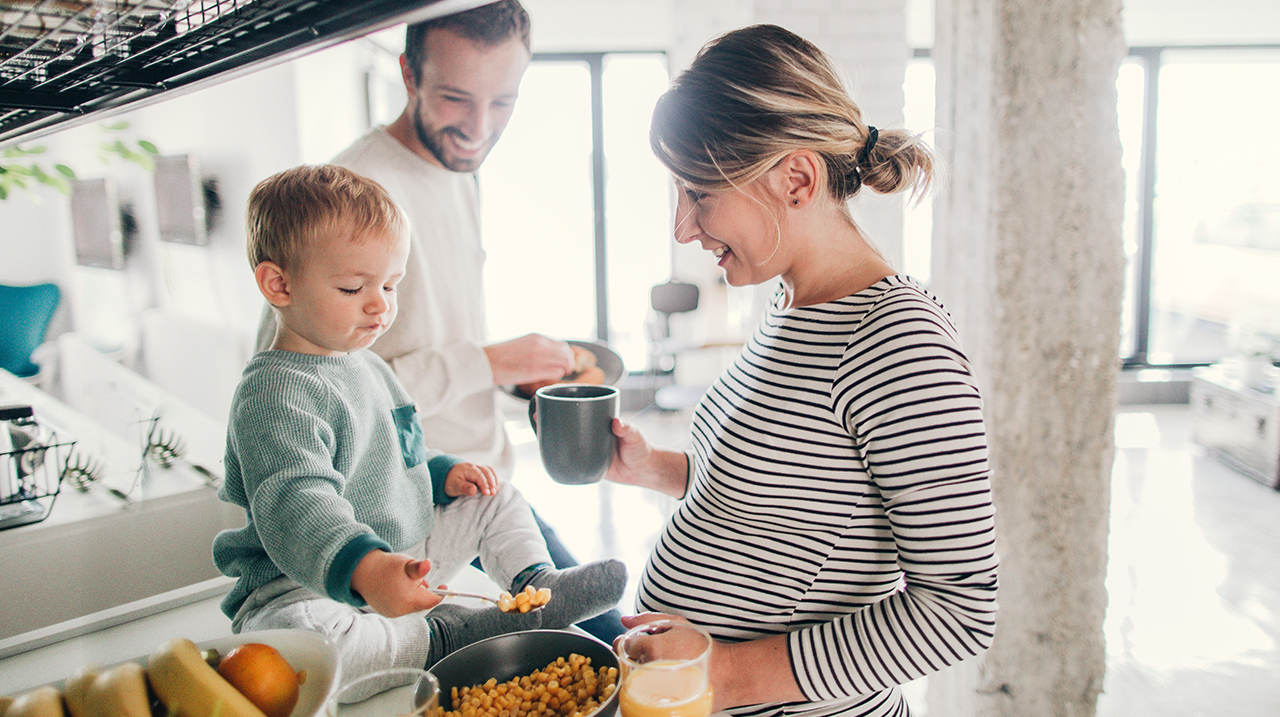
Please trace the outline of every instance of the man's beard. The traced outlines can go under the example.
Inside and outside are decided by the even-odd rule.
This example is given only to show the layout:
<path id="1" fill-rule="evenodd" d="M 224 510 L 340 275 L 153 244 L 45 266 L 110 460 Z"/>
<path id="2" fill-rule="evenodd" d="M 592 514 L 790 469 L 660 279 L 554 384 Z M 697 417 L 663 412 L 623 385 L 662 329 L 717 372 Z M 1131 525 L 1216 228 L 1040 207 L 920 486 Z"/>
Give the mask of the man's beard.
<path id="1" fill-rule="evenodd" d="M 442 166 L 451 171 L 464 173 L 477 171 L 487 156 L 487 152 L 474 159 L 460 159 L 445 154 L 443 137 L 447 133 L 454 133 L 466 140 L 466 136 L 454 127 L 444 127 L 433 133 L 429 127 L 422 121 L 420 109 L 415 108 L 413 116 L 413 123 L 417 137 L 421 143 L 437 160 Z"/>

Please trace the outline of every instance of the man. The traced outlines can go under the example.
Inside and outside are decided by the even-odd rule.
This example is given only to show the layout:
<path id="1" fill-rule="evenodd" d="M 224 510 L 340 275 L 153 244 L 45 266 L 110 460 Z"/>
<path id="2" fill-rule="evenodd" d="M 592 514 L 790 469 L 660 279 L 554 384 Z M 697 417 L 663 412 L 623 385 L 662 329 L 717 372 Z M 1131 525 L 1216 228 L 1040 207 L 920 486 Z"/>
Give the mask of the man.
<path id="1" fill-rule="evenodd" d="M 574 365 L 570 345 L 535 333 L 501 343 L 485 344 L 485 312 L 482 279 L 485 255 L 481 243 L 476 172 L 507 126 L 518 95 L 519 84 L 531 59 L 529 16 L 517 0 L 502 1 L 409 27 L 400 65 L 408 97 L 403 113 L 390 125 L 373 129 L 332 160 L 380 182 L 410 217 L 413 244 L 407 272 L 398 289 L 400 312 L 397 322 L 373 345 L 373 350 L 389 362 L 418 405 L 424 430 L 432 445 L 467 460 L 494 466 L 504 478 L 510 478 L 515 461 L 498 402 L 496 386 L 560 378 Z M 607 643 L 623 630 L 617 610 L 581 625 Z M 558 568 L 576 564 L 551 531 L 539 520 Z"/>

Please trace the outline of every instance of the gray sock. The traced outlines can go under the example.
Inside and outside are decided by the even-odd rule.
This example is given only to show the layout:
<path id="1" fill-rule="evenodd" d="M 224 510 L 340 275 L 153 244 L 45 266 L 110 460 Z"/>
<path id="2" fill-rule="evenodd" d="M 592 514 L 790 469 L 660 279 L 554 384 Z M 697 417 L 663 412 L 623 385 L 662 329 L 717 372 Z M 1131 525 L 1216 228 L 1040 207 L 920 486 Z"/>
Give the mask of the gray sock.
<path id="1" fill-rule="evenodd" d="M 545 587 L 551 590 L 552 598 L 544 608 L 524 613 L 504 613 L 496 607 L 468 608 L 452 603 L 443 603 L 430 610 L 426 615 L 431 631 L 431 643 L 426 664 L 428 668 L 447 655 L 469 644 L 494 636 L 534 629 L 561 629 L 615 608 L 620 601 L 626 585 L 626 567 L 619 560 L 604 560 L 561 570 L 548 567 L 534 572 L 530 578 L 522 574 L 521 585 L 513 587 L 513 594 L 529 584 L 536 589 Z"/>
<path id="2" fill-rule="evenodd" d="M 609 559 L 564 569 L 547 568 L 537 571 L 521 585 L 513 585 L 513 594 L 528 586 L 551 589 L 552 595 L 550 602 L 540 610 L 542 627 L 550 629 L 560 629 L 616 608 L 626 587 L 627 575 L 625 566 L 621 561 Z"/>
<path id="3" fill-rule="evenodd" d="M 429 668 L 447 655 L 469 644 L 495 636 L 544 627 L 542 611 L 504 613 L 495 606 L 479 608 L 468 608 L 452 603 L 445 603 L 432 608 L 426 616 L 431 632 L 431 642 L 425 667 Z"/>

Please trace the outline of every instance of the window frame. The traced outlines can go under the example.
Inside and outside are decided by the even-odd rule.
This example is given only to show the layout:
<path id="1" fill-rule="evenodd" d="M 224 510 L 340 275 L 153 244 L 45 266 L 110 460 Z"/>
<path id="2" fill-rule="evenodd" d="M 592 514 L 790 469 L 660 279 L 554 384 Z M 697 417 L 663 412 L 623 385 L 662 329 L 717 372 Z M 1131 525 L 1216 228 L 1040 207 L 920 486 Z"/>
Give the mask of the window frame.
<path id="1" fill-rule="evenodd" d="M 545 52 L 533 52 L 531 62 L 586 63 L 590 77 L 591 103 L 594 270 L 596 340 L 607 343 L 610 337 L 608 281 L 608 265 L 606 213 L 604 100 L 604 73 L 606 60 L 609 56 L 642 54 L 668 56 L 665 50 L 632 50 Z"/>
<path id="2" fill-rule="evenodd" d="M 1134 330 L 1132 351 L 1120 357 L 1121 369 L 1127 371 L 1156 370 L 1184 370 L 1209 365 L 1210 361 L 1150 363 L 1151 298 L 1153 281 L 1153 266 L 1155 210 L 1157 135 L 1159 96 L 1159 78 L 1165 52 L 1280 51 L 1280 44 L 1262 43 L 1258 44 L 1161 45 L 1130 46 L 1127 56 L 1141 64 L 1143 71 L 1143 90 L 1136 221 L 1137 247 L 1133 260 L 1137 262 L 1133 273 L 1136 283 L 1130 318 Z M 932 61 L 932 48 L 914 48 L 913 59 Z"/>
<path id="3" fill-rule="evenodd" d="M 1136 59 L 1143 67 L 1143 108 L 1137 215 L 1136 285 L 1131 318 L 1134 327 L 1133 348 L 1129 354 L 1120 357 L 1122 369 L 1132 371 L 1152 369 L 1165 370 L 1183 370 L 1209 365 L 1210 361 L 1150 363 L 1151 298 L 1153 275 L 1156 176 L 1157 136 L 1160 73 L 1165 52 L 1182 53 L 1236 51 L 1280 51 L 1280 44 L 1215 44 L 1211 45 L 1150 45 L 1129 47 L 1128 57 Z"/>

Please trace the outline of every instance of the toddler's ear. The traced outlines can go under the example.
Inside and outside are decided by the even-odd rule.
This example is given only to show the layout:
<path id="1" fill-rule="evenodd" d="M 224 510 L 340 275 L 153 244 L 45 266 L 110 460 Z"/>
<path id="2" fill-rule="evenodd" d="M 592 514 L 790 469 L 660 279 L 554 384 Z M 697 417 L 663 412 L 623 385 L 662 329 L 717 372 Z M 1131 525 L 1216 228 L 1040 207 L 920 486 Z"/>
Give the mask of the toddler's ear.
<path id="1" fill-rule="evenodd" d="M 277 307 L 287 306 L 291 300 L 288 284 L 288 276 L 280 265 L 272 261 L 262 261 L 255 269 L 255 279 L 260 291 L 269 303 Z"/>

